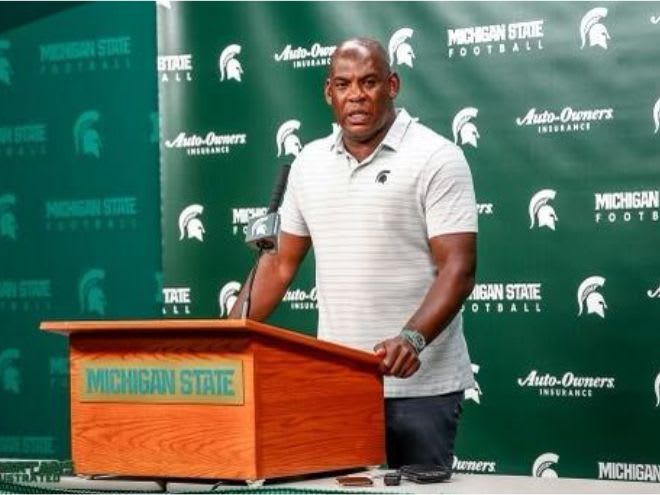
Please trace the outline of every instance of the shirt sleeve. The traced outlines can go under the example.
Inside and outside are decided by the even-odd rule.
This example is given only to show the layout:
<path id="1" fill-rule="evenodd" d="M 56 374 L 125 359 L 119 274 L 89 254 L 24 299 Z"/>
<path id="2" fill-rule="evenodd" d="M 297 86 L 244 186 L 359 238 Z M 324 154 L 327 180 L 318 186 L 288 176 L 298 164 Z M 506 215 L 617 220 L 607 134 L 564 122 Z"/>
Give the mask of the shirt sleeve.
<path id="1" fill-rule="evenodd" d="M 299 198 L 301 194 L 300 187 L 300 177 L 301 155 L 293 162 L 288 181 L 286 190 L 282 204 L 279 210 L 281 226 L 281 230 L 288 233 L 299 236 L 311 236 L 303 215 Z"/>
<path id="2" fill-rule="evenodd" d="M 432 155 L 425 168 L 423 184 L 422 198 L 428 237 L 431 238 L 438 235 L 455 233 L 478 232 L 478 219 L 475 195 L 471 171 L 462 151 L 452 144 L 441 149 Z"/>

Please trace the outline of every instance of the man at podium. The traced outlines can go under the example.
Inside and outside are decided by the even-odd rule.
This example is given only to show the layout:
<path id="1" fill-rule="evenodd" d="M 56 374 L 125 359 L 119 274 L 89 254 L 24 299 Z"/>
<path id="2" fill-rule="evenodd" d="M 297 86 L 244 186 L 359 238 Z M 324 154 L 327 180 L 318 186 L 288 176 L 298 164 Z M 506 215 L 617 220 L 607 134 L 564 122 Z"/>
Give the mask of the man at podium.
<path id="1" fill-rule="evenodd" d="M 282 207 L 278 250 L 262 257 L 252 283 L 250 319 L 265 320 L 279 303 L 310 246 L 314 245 L 319 312 L 318 338 L 378 353 L 382 358 L 381 369 L 384 374 L 387 460 L 391 469 L 407 464 L 435 464 L 450 467 L 464 390 L 475 386 L 462 326 L 461 307 L 473 288 L 476 264 L 477 211 L 471 173 L 461 149 L 412 118 L 404 109 L 395 109 L 394 102 L 400 88 L 400 77 L 390 68 L 397 63 L 395 46 L 389 55 L 375 40 L 356 38 L 341 43 L 333 55 L 324 91 L 326 101 L 332 108 L 337 125 L 334 134 L 307 144 L 294 161 Z M 247 283 L 230 316 L 239 318 Z"/>

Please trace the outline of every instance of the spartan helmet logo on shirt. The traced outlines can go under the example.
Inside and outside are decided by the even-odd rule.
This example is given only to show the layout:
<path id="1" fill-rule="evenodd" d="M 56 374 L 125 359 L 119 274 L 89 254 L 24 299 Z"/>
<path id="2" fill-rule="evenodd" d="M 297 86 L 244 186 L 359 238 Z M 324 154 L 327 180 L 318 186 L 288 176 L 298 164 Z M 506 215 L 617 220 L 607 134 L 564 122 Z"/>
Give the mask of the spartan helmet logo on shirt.
<path id="1" fill-rule="evenodd" d="M 608 9 L 604 7 L 599 7 L 592 9 L 585 14 L 580 23 L 581 47 L 583 50 L 588 39 L 589 47 L 598 46 L 604 49 L 607 49 L 607 40 L 611 39 L 606 27 L 600 21 L 607 16 Z"/>
<path id="2" fill-rule="evenodd" d="M 105 271 L 101 269 L 89 269 L 81 278 L 79 284 L 79 297 L 81 313 L 86 314 L 94 313 L 100 315 L 105 315 L 106 305 L 107 304 L 105 294 L 100 284 L 105 279 Z"/>
<path id="3" fill-rule="evenodd" d="M 236 281 L 230 281 L 223 286 L 220 291 L 218 300 L 220 309 L 220 317 L 226 317 L 231 312 L 241 290 L 241 284 Z"/>
<path id="4" fill-rule="evenodd" d="M 653 119 L 655 127 L 654 130 L 654 134 L 657 134 L 660 129 L 660 97 L 656 102 L 653 108 Z"/>
<path id="5" fill-rule="evenodd" d="M 466 107 L 459 111 L 454 118 L 452 124 L 453 135 L 455 144 L 459 144 L 458 140 L 460 136 L 460 145 L 468 144 L 477 149 L 477 141 L 480 137 L 477 127 L 471 122 L 471 119 L 476 118 L 478 113 L 478 109 L 473 107 Z"/>
<path id="6" fill-rule="evenodd" d="M 544 453 L 537 458 L 533 464 L 532 473 L 532 477 L 549 478 L 558 478 L 558 474 L 552 469 L 549 468 L 559 461 L 559 455 L 552 453 Z"/>
<path id="7" fill-rule="evenodd" d="M 202 221 L 197 217 L 203 213 L 204 207 L 198 204 L 192 204 L 183 209 L 179 216 L 178 223 L 180 234 L 179 240 L 188 239 L 197 239 L 201 242 L 203 242 L 203 235 L 205 234 L 205 230 Z"/>
<path id="8" fill-rule="evenodd" d="M 241 51 L 241 46 L 237 44 L 229 44 L 221 53 L 219 60 L 220 80 L 223 81 L 233 79 L 241 83 L 241 75 L 243 74 L 243 70 L 239 60 L 235 58 Z"/>
<path id="9" fill-rule="evenodd" d="M 554 231 L 555 229 L 555 224 L 558 220 L 558 218 L 553 207 L 548 202 L 555 199 L 556 191 L 549 189 L 545 189 L 538 192 L 531 198 L 528 209 L 531 223 L 529 228 L 532 229 L 537 224 L 539 228 L 547 227 Z"/>
<path id="10" fill-rule="evenodd" d="M 10 47 L 10 42 L 6 40 L 0 40 L 0 82 L 1 82 L 7 85 L 11 85 L 11 78 L 13 71 L 10 63 L 3 52 L 4 50 L 8 50 Z"/>
<path id="11" fill-rule="evenodd" d="M 295 133 L 300 129 L 301 123 L 297 120 L 293 119 L 285 122 L 280 126 L 277 132 L 276 139 L 278 152 L 277 157 L 290 155 L 296 157 L 297 157 L 303 147 L 298 137 Z"/>
<path id="12" fill-rule="evenodd" d="M 598 291 L 604 284 L 606 280 L 600 276 L 590 276 L 583 281 L 579 286 L 577 293 L 577 298 L 579 309 L 578 316 L 582 316 L 585 304 L 586 306 L 587 314 L 596 314 L 605 319 L 605 310 L 607 309 L 607 305 L 603 296 Z"/>
<path id="13" fill-rule="evenodd" d="M 480 396 L 483 394 L 477 381 L 475 379 L 475 384 L 473 388 L 465 390 L 464 395 L 465 400 L 472 400 L 478 404 L 480 404 Z M 479 373 L 480 367 L 479 365 L 472 363 L 471 366 L 473 374 L 475 375 Z"/>
<path id="14" fill-rule="evenodd" d="M 21 383 L 19 370 L 15 365 L 15 361 L 20 358 L 20 351 L 14 348 L 10 348 L 0 352 L 0 369 L 1 391 L 18 395 L 20 392 L 20 387 Z"/>
<path id="15" fill-rule="evenodd" d="M 415 57 L 414 52 L 411 46 L 407 41 L 413 36 L 414 31 L 411 28 L 405 27 L 396 31 L 389 40 L 388 46 L 390 66 L 401 65 L 406 65 L 413 69 L 413 61 Z"/>
<path id="16" fill-rule="evenodd" d="M 101 140 L 99 134 L 93 127 L 95 123 L 99 121 L 100 115 L 96 110 L 83 112 L 77 119 L 74 126 L 74 142 L 76 155 L 92 155 L 99 159 L 101 148 Z"/>
<path id="17" fill-rule="evenodd" d="M 389 170 L 381 170 L 377 175 L 375 181 L 380 184 L 385 184 L 388 179 L 388 175 L 392 172 Z"/>
<path id="18" fill-rule="evenodd" d="M 5 238 L 13 240 L 17 240 L 17 225 L 16 218 L 12 209 L 16 202 L 16 197 L 12 194 L 7 194 L 0 196 L 0 238 Z"/>

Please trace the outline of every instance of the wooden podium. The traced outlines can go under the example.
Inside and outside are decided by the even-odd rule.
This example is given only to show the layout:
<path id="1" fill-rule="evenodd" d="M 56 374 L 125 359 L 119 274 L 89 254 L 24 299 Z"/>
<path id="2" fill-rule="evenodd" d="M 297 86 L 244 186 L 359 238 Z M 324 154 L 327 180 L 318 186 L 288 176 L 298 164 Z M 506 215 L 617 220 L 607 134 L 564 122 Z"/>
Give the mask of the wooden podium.
<path id="1" fill-rule="evenodd" d="M 188 477 L 254 481 L 264 479 L 380 464 L 385 462 L 383 385 L 375 355 L 248 320 L 146 320 L 126 321 L 43 322 L 40 329 L 70 336 L 70 369 L 72 456 L 76 473 L 90 475 L 107 474 L 158 477 Z"/>

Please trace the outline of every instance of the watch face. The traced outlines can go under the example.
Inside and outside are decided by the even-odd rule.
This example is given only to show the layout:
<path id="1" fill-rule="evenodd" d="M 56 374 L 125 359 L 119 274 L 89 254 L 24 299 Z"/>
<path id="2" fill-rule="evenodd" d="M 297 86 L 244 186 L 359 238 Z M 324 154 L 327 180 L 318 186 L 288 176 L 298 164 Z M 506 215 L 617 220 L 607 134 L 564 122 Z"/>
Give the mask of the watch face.
<path id="1" fill-rule="evenodd" d="M 426 343 L 424 338 L 419 332 L 411 330 L 404 330 L 403 334 L 405 339 L 415 348 L 418 353 L 425 347 Z"/>
<path id="2" fill-rule="evenodd" d="M 424 347 L 425 343 L 423 338 L 421 335 L 417 334 L 413 334 L 412 336 L 413 338 L 413 342 L 415 347 L 419 350 Z"/>

